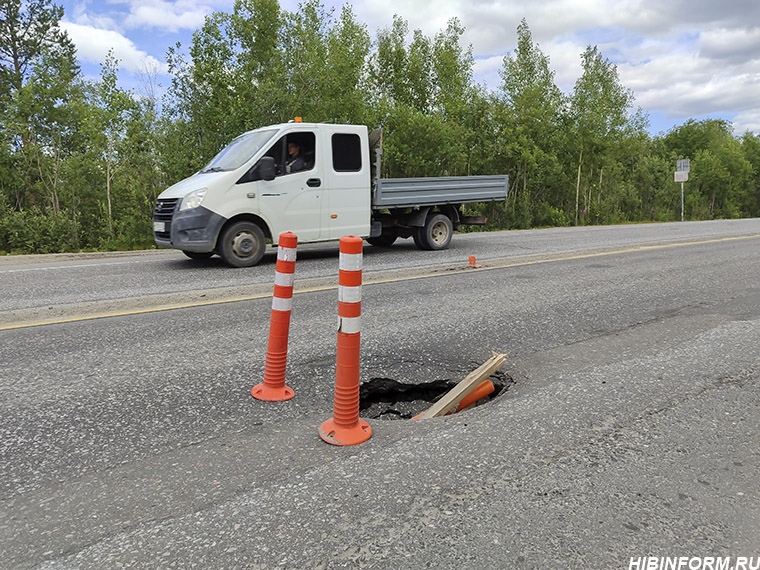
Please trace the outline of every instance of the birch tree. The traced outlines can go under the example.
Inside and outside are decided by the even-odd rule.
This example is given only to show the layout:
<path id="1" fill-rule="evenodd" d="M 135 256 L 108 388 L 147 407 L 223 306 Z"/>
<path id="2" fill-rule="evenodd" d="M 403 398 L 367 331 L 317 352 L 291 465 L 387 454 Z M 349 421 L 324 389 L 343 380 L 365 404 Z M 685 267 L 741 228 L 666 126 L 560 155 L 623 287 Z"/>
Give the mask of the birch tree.
<path id="1" fill-rule="evenodd" d="M 620 82 L 616 66 L 602 55 L 596 46 L 588 46 L 581 57 L 583 73 L 575 83 L 570 102 L 570 116 L 572 127 L 572 141 L 577 159 L 577 170 L 575 200 L 575 225 L 579 223 L 579 198 L 583 164 L 589 165 L 589 173 L 594 166 L 598 168 L 601 176 L 600 160 L 605 149 L 616 142 L 628 124 L 634 100 L 633 93 Z"/>

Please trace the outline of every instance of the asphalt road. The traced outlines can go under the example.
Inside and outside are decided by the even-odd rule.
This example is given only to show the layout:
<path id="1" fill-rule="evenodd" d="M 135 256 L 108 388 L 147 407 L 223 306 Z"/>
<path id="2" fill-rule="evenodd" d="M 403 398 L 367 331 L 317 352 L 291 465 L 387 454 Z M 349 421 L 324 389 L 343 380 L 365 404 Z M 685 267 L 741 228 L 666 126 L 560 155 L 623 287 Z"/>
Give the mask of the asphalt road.
<path id="1" fill-rule="evenodd" d="M 297 394 L 289 403 L 262 403 L 250 397 L 250 388 L 262 380 L 274 260 L 254 269 L 226 269 L 213 260 L 196 265 L 175 252 L 105 256 L 54 256 L 0 259 L 0 466 L 0 567 L 5 568 L 606 568 L 629 568 L 630 559 L 645 556 L 760 557 L 760 220 L 566 229 L 458 235 L 447 252 L 420 252 L 402 243 L 385 250 L 366 247 L 361 379 L 391 378 L 406 383 L 461 379 L 495 350 L 510 354 L 504 370 L 516 382 L 491 403 L 447 418 L 414 422 L 371 419 L 373 438 L 357 447 L 337 448 L 321 442 L 316 428 L 332 414 L 335 347 L 337 249 L 332 245 L 303 247 L 299 254 L 288 367 L 288 383 Z M 467 255 L 476 255 L 483 269 L 466 268 Z M 67 322 L 26 327 L 49 319 Z"/>
<path id="2" fill-rule="evenodd" d="M 276 250 L 272 247 L 258 267 L 229 269 L 216 257 L 204 262 L 192 261 L 176 250 L 160 250 L 114 254 L 67 254 L 0 257 L 0 325 L 54 320 L 75 315 L 107 314 L 117 311 L 270 294 Z M 439 252 L 424 252 L 416 249 L 411 239 L 399 240 L 390 248 L 365 247 L 365 273 L 380 277 L 389 274 L 443 270 L 459 267 L 473 254 L 484 265 L 497 265 L 505 262 L 526 261 L 579 253 L 614 251 L 631 247 L 743 235 L 758 231 L 757 220 L 729 220 L 731 221 L 590 227 L 461 234 L 454 238 L 448 250 Z M 303 245 L 299 249 L 299 260 L 309 262 L 299 264 L 298 282 L 302 285 L 327 278 L 329 284 L 334 281 L 338 251 L 337 242 Z"/>

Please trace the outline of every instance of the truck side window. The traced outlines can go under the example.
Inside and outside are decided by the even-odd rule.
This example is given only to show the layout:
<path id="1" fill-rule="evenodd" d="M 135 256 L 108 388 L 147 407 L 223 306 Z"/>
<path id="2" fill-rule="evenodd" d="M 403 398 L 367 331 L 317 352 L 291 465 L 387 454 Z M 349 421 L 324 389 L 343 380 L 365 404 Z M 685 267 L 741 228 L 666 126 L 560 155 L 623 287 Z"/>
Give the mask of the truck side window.
<path id="1" fill-rule="evenodd" d="M 314 169 L 316 151 L 315 144 L 315 133 L 307 132 L 290 133 L 282 137 L 270 147 L 266 155 L 275 159 L 275 167 L 277 176 Z"/>
<path id="2" fill-rule="evenodd" d="M 332 149 L 333 169 L 337 172 L 351 172 L 360 171 L 362 167 L 362 157 L 360 137 L 356 134 L 334 134 L 332 137 Z"/>

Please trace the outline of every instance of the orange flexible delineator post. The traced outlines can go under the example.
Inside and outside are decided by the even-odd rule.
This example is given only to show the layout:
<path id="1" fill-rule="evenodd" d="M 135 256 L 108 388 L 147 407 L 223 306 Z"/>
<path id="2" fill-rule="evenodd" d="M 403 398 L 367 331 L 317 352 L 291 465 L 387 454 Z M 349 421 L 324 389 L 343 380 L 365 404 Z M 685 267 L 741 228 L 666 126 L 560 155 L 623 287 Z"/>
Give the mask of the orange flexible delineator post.
<path id="1" fill-rule="evenodd" d="M 297 241 L 297 236 L 290 232 L 285 232 L 279 236 L 273 301 L 271 314 L 269 338 L 267 350 L 263 383 L 254 386 L 251 393 L 254 398 L 266 401 L 282 401 L 292 399 L 295 391 L 285 385 L 285 379 L 288 341 L 292 302 Z"/>
<path id="2" fill-rule="evenodd" d="M 339 299 L 338 308 L 339 319 L 334 407 L 333 418 L 324 422 L 319 429 L 320 437 L 328 443 L 342 446 L 359 444 L 370 438 L 372 434 L 371 428 L 367 422 L 359 418 L 360 381 L 359 376 L 360 352 L 362 261 L 363 238 L 352 236 L 341 237 L 340 245 Z"/>

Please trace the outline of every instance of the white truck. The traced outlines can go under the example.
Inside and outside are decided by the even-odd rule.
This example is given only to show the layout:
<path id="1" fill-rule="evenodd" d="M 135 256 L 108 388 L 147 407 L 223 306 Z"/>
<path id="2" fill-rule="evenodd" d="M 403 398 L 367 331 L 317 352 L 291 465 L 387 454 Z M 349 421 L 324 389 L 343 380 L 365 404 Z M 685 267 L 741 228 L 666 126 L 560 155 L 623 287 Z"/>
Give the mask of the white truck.
<path id="1" fill-rule="evenodd" d="M 454 230 L 464 224 L 483 225 L 485 218 L 464 215 L 460 209 L 463 203 L 505 200 L 509 189 L 508 176 L 485 176 L 385 179 L 373 176 L 372 171 L 380 172 L 380 132 L 369 132 L 366 126 L 308 123 L 296 121 L 261 128 L 239 135 L 203 169 L 162 192 L 157 200 L 153 216 L 154 239 L 158 246 L 179 249 L 192 259 L 205 259 L 217 253 L 231 267 L 255 266 L 264 255 L 267 241 L 276 246 L 279 234 L 289 230 L 296 234 L 300 243 L 331 241 L 347 235 L 363 236 L 371 245 L 389 246 L 398 238 L 412 237 L 419 249 L 438 250 L 447 248 Z M 291 168 L 288 145 L 294 143 L 302 151 L 296 168 Z M 371 163 L 371 138 L 375 147 L 376 162 Z"/>

